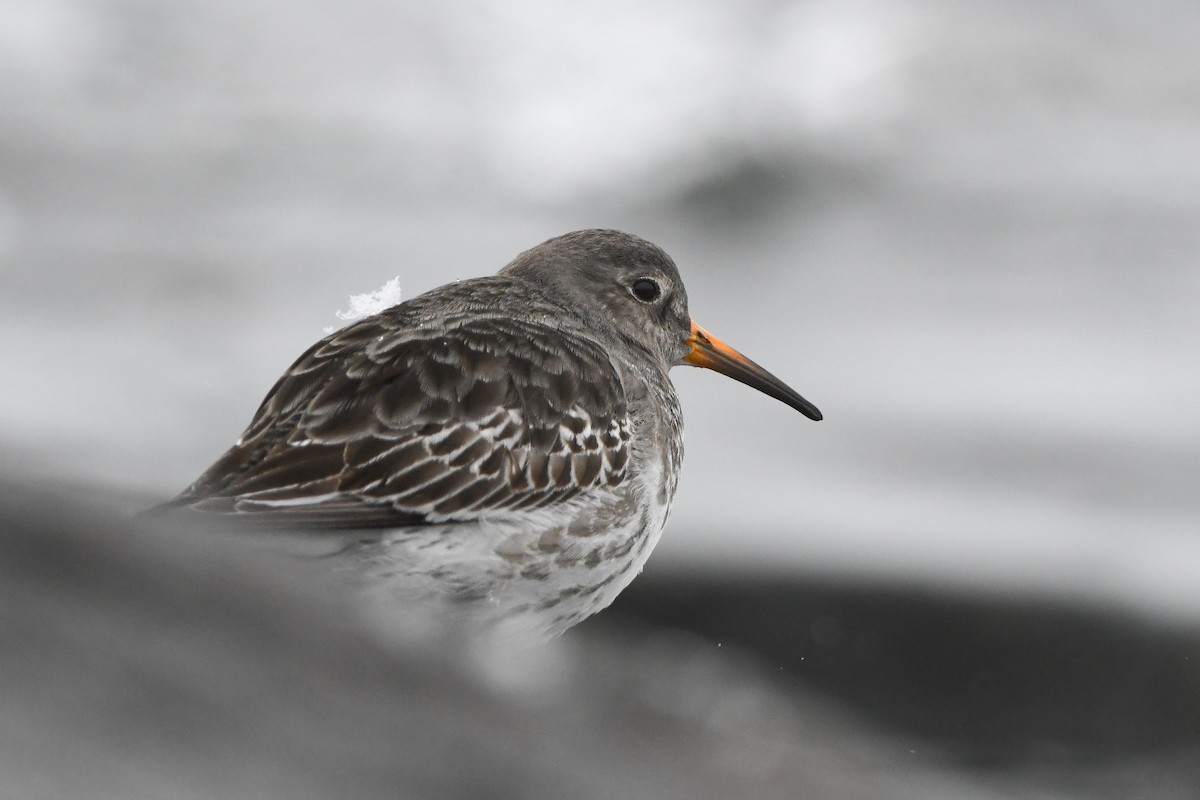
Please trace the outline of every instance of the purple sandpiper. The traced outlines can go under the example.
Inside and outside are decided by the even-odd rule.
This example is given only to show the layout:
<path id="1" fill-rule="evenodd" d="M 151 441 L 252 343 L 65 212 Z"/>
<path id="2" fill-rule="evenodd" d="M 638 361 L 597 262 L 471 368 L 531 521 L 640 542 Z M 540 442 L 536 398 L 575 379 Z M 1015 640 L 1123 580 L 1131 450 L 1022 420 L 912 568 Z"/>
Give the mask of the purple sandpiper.
<path id="1" fill-rule="evenodd" d="M 433 597 L 474 610 L 475 617 L 540 637 L 554 636 L 607 606 L 639 573 L 664 528 L 676 489 L 683 453 L 681 410 L 668 370 L 683 363 L 719 371 L 820 420 L 817 408 L 761 367 L 701 328 L 689 316 L 686 293 L 674 262 L 662 249 L 643 239 L 614 230 L 584 230 L 553 238 L 517 256 L 496 275 L 449 284 L 355 322 L 321 340 L 300 356 L 271 389 L 241 438 L 168 507 L 219 513 L 254 526 L 355 536 L 353 550 L 375 579 L 394 583 L 407 603 Z"/>

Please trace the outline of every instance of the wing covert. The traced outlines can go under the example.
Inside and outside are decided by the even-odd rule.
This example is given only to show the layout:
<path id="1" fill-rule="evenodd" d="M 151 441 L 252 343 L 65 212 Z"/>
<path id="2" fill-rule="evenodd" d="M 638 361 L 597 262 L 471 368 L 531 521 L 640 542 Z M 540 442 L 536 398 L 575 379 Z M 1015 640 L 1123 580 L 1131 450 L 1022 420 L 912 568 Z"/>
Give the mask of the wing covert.
<path id="1" fill-rule="evenodd" d="M 590 339 L 531 321 L 470 315 L 439 326 L 422 326 L 403 305 L 327 336 L 302 355 L 276 383 L 239 441 L 173 503 L 217 511 L 263 514 L 285 526 L 356 527 L 470 519 L 488 513 L 536 508 L 601 487 L 615 487 L 625 479 L 632 431 L 620 377 L 604 350 Z"/>

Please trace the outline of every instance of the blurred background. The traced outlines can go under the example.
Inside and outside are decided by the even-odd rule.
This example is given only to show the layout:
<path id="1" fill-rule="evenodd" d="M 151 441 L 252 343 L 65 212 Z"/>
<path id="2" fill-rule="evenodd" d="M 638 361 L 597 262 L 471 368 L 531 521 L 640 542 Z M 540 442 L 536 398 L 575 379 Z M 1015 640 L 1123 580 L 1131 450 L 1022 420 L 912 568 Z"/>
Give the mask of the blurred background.
<path id="1" fill-rule="evenodd" d="M 405 298 L 453 280 L 491 273 L 532 244 L 577 227 L 620 227 L 660 243 L 680 264 L 696 320 L 789 382 L 827 415 L 820 425 L 711 372 L 675 371 L 687 419 L 688 457 L 672 521 L 644 576 L 593 626 L 662 625 L 745 651 L 858 716 L 984 781 L 1017 774 L 1032 796 L 1200 796 L 1200 352 L 1200 6 L 1178 0 L 1044 4 L 993 0 L 491 3 L 73 0 L 4 0 L 0 39 L 0 342 L 7 385 L 0 395 L 2 466 L 59 485 L 107 488 L 131 510 L 179 492 L 236 438 L 279 373 L 349 306 L 348 299 L 398 276 Z"/>

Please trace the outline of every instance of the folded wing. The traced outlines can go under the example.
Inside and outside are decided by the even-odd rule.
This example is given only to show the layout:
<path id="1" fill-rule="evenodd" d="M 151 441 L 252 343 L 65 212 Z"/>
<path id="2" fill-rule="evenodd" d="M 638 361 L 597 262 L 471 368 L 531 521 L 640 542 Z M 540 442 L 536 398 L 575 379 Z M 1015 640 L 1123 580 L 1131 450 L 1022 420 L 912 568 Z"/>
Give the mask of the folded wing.
<path id="1" fill-rule="evenodd" d="M 624 394 L 616 371 L 604 350 L 586 337 L 566 335 L 538 322 L 468 315 L 437 325 L 423 325 L 402 305 L 328 336 L 299 358 L 268 394 L 242 438 L 171 505 L 245 515 L 281 526 L 353 528 L 476 519 L 482 515 L 535 508 L 587 493 L 614 488 L 625 480 L 631 432 Z"/>

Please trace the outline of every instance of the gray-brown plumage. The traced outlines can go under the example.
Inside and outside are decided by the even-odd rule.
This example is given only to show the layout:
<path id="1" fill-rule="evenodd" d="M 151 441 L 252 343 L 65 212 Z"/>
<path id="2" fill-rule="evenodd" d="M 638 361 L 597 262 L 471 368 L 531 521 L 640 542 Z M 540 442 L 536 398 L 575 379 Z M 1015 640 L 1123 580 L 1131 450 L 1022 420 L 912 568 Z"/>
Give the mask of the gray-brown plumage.
<path id="1" fill-rule="evenodd" d="M 815 408 L 752 362 L 711 337 L 689 319 L 685 291 L 674 263 L 659 247 L 618 231 L 588 230 L 557 237 L 522 254 L 497 275 L 451 284 L 352 324 L 315 344 L 277 381 L 239 441 L 170 505 L 226 514 L 251 523 L 296 529 L 387 529 L 358 557 L 392 582 L 405 603 L 433 596 L 485 601 L 490 622 L 524 618 L 515 626 L 553 635 L 608 604 L 640 569 L 666 521 L 682 457 L 682 420 L 668 370 L 681 362 L 714 368 L 754 386 L 819 419 Z"/>

